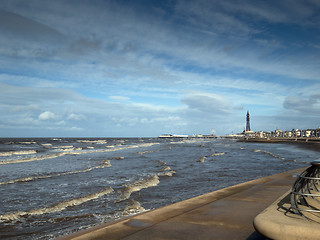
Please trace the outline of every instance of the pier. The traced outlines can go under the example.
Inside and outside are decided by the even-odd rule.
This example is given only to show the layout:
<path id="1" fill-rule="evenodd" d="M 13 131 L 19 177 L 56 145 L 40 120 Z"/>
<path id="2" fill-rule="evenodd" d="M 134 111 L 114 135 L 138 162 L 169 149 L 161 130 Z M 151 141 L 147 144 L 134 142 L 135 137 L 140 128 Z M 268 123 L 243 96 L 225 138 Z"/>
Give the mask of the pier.
<path id="1" fill-rule="evenodd" d="M 139 239 L 161 239 L 192 240 L 199 239 L 203 240 L 208 239 L 237 239 L 258 240 L 266 239 L 256 231 L 253 225 L 254 218 L 258 215 L 283 195 L 290 190 L 296 178 L 305 168 L 290 171 L 258 179 L 232 186 L 170 205 L 123 219 L 111 222 L 66 236 L 59 237 L 58 240 L 107 239 L 126 239 L 130 240 Z"/>

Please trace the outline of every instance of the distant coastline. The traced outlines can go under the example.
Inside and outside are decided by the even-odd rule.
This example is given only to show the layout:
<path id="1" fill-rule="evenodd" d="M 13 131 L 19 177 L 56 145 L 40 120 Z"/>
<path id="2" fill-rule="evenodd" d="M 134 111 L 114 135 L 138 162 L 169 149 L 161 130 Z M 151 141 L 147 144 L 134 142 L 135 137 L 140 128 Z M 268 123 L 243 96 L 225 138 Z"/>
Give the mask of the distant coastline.
<path id="1" fill-rule="evenodd" d="M 170 134 L 161 134 L 163 135 L 159 135 L 158 138 L 217 138 L 217 136 L 213 135 L 204 135 L 200 134 L 186 135 Z"/>
<path id="2" fill-rule="evenodd" d="M 245 137 L 241 138 L 238 138 L 239 141 L 247 142 L 266 143 L 279 143 L 294 144 L 298 147 L 301 148 L 305 148 L 313 150 L 318 151 L 320 152 L 320 138 L 278 138 L 280 137 L 272 138 L 250 138 Z"/>

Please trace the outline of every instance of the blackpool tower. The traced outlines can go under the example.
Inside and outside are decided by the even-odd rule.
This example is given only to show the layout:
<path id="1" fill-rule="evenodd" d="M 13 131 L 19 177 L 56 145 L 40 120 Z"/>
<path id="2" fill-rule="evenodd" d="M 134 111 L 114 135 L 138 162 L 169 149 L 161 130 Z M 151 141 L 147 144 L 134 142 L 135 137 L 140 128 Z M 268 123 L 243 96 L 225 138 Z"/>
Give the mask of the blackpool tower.
<path id="1" fill-rule="evenodd" d="M 246 120 L 246 131 L 245 129 L 246 132 L 251 131 L 250 124 L 250 116 L 249 111 L 247 111 Z"/>

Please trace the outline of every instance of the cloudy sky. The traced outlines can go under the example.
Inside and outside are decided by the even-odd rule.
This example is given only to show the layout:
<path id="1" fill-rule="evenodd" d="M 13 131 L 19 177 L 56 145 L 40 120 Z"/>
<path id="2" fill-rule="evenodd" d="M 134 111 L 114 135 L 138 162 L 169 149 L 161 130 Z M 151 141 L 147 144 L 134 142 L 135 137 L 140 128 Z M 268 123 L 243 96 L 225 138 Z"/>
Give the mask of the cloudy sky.
<path id="1" fill-rule="evenodd" d="M 317 128 L 320 124 L 320 0 L 265 0 L 248 1 L 231 0 L 227 1 L 213 0 L 135 0 L 131 1 L 117 0 L 113 1 L 103 0 L 0 0 L 0 137 L 132 137 L 157 136 L 164 133 L 179 134 L 215 134 L 220 135 L 240 132 L 244 130 L 246 111 L 250 110 L 252 131 L 269 130 L 279 128 L 283 130 Z"/>

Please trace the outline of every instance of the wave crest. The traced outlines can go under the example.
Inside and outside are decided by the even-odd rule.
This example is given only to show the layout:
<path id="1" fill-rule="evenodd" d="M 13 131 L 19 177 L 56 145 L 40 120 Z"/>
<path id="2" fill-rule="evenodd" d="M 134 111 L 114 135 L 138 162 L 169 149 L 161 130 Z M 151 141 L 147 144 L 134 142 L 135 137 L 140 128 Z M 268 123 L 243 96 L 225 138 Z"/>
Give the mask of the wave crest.
<path id="1" fill-rule="evenodd" d="M 0 220 L 3 221 L 13 221 L 17 220 L 22 217 L 25 217 L 35 215 L 41 215 L 49 213 L 59 212 L 71 206 L 76 206 L 84 203 L 98 198 L 105 195 L 112 193 L 114 190 L 110 187 L 109 187 L 104 190 L 100 192 L 94 193 L 80 198 L 64 201 L 51 206 L 37 209 L 33 209 L 28 211 L 19 211 L 17 212 L 0 215 Z"/>
<path id="2" fill-rule="evenodd" d="M 67 172 L 65 172 L 54 174 L 39 176 L 32 176 L 16 179 L 0 182 L 0 185 L 11 184 L 19 182 L 26 182 L 41 179 L 45 179 L 55 177 L 63 176 L 73 174 L 83 173 L 91 171 L 95 169 L 103 168 L 112 166 L 109 160 L 103 160 L 100 165 L 92 167 L 85 169 Z"/>
<path id="3" fill-rule="evenodd" d="M 204 156 L 200 158 L 196 161 L 199 162 L 204 163 L 204 162 L 207 157 L 205 156 Z"/>
<path id="4" fill-rule="evenodd" d="M 225 152 L 220 152 L 218 153 L 214 153 L 209 156 L 221 156 L 225 154 Z"/>
<path id="5" fill-rule="evenodd" d="M 119 202 L 130 198 L 131 194 L 134 192 L 140 191 L 142 189 L 156 186 L 160 183 L 159 178 L 157 175 L 153 175 L 144 179 L 135 181 L 135 182 L 127 184 L 122 188 L 124 189 L 119 190 L 120 195 L 121 193 L 120 199 L 116 202 Z"/>
<path id="6" fill-rule="evenodd" d="M 0 156 L 8 156 L 17 155 L 21 155 L 36 154 L 37 153 L 36 150 L 26 150 L 24 151 L 14 151 L 4 152 L 0 153 Z"/>

